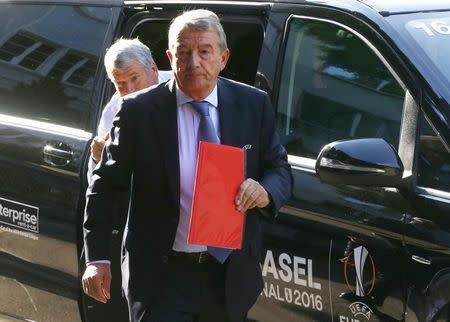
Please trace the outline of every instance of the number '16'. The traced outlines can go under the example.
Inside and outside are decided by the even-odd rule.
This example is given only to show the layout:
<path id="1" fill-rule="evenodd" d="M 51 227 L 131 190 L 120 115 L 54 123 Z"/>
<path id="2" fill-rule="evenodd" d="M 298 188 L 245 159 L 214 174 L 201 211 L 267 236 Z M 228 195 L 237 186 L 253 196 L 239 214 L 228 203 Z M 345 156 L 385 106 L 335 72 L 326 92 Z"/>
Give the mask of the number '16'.
<path id="1" fill-rule="evenodd" d="M 428 36 L 433 36 L 435 35 L 433 31 L 433 30 L 437 33 L 444 35 L 450 35 L 450 24 L 440 21 L 432 21 L 428 26 L 425 22 L 420 22 L 414 25 L 414 28 L 418 29 L 422 29 Z"/>

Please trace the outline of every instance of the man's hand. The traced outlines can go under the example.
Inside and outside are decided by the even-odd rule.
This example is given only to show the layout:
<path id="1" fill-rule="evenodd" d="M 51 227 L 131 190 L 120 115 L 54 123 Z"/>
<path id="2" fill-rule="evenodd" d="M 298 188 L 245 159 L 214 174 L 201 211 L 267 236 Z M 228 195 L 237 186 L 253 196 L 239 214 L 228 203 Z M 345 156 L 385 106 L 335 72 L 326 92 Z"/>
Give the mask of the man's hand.
<path id="1" fill-rule="evenodd" d="M 262 208 L 266 207 L 270 202 L 269 196 L 267 192 L 258 182 L 254 180 L 249 178 L 244 181 L 240 186 L 238 193 L 236 197 L 236 206 L 239 211 L 244 212 L 255 207 Z"/>
<path id="2" fill-rule="evenodd" d="M 97 162 L 99 162 L 104 146 L 106 142 L 109 138 L 109 133 L 107 133 L 103 138 L 99 136 L 94 137 L 93 141 L 91 143 L 91 157 Z"/>
<path id="3" fill-rule="evenodd" d="M 110 268 L 110 264 L 104 263 L 94 263 L 88 265 L 83 275 L 82 280 L 83 291 L 88 295 L 100 302 L 105 303 L 110 299 L 111 272 Z"/>

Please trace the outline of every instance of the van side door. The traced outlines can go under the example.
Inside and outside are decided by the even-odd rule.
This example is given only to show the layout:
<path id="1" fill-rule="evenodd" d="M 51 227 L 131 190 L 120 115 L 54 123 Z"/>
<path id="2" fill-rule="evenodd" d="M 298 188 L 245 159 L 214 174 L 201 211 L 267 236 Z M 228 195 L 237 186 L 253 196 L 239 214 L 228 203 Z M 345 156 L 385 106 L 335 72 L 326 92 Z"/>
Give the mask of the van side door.
<path id="1" fill-rule="evenodd" d="M 312 5 L 279 5 L 273 7 L 267 30 L 258 72 L 266 77 L 258 79 L 259 84 L 273 93 L 278 133 L 287 150 L 294 177 L 293 197 L 274 222 L 264 226 L 264 241 L 266 249 L 263 265 L 265 285 L 256 305 L 250 313 L 250 321 L 386 321 L 403 320 L 405 302 L 403 269 L 405 257 L 402 232 L 405 212 L 409 209 L 409 203 L 398 189 L 361 186 L 330 185 L 321 182 L 316 174 L 315 163 L 319 152 L 324 145 L 340 139 L 377 137 L 384 139 L 398 150 L 402 148 L 402 120 L 405 106 L 410 96 L 399 72 L 393 68 L 397 63 L 391 60 L 388 48 L 374 30 L 351 14 Z"/>

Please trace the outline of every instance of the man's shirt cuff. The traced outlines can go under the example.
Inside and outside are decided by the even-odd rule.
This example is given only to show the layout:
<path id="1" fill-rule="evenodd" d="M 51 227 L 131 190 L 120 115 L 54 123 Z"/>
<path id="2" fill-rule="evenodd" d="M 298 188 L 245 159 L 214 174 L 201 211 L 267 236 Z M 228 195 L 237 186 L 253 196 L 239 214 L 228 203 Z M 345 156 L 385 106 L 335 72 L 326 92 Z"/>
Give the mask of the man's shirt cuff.
<path id="1" fill-rule="evenodd" d="M 99 260 L 95 261 L 87 262 L 86 266 L 87 265 L 88 266 L 94 264 L 111 264 L 111 261 L 107 260 Z"/>

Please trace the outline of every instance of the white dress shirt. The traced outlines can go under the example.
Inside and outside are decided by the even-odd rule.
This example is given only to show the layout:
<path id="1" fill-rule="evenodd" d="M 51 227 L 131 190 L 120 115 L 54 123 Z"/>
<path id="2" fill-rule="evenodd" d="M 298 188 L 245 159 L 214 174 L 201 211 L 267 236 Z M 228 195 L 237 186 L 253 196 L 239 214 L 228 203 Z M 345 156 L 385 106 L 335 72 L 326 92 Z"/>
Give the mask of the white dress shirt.
<path id="1" fill-rule="evenodd" d="M 108 133 L 109 133 L 112 127 L 113 121 L 113 119 L 117 113 L 120 107 L 120 100 L 121 98 L 118 92 L 116 91 L 107 104 L 103 110 L 102 113 L 98 126 L 97 133 L 98 136 L 103 137 Z"/>
<path id="2" fill-rule="evenodd" d="M 100 119 L 97 131 L 97 136 L 104 137 L 108 133 L 109 133 L 111 129 L 113 124 L 113 120 L 119 109 L 121 105 L 121 98 L 118 92 L 116 91 L 107 104 L 104 108 Z M 170 79 L 173 75 L 172 71 L 159 71 L 158 74 L 159 74 L 158 81 L 160 83 Z"/>
<path id="3" fill-rule="evenodd" d="M 182 92 L 176 84 L 177 117 L 178 125 L 178 139 L 179 155 L 180 177 L 180 216 L 174 243 L 172 250 L 186 252 L 199 252 L 208 250 L 206 246 L 191 245 L 187 243 L 194 186 L 195 180 L 197 159 L 198 137 L 198 129 L 200 120 L 200 116 L 188 102 L 194 100 Z M 212 92 L 203 100 L 209 102 L 209 112 L 217 134 L 220 141 L 219 120 L 217 90 L 217 84 Z"/>

